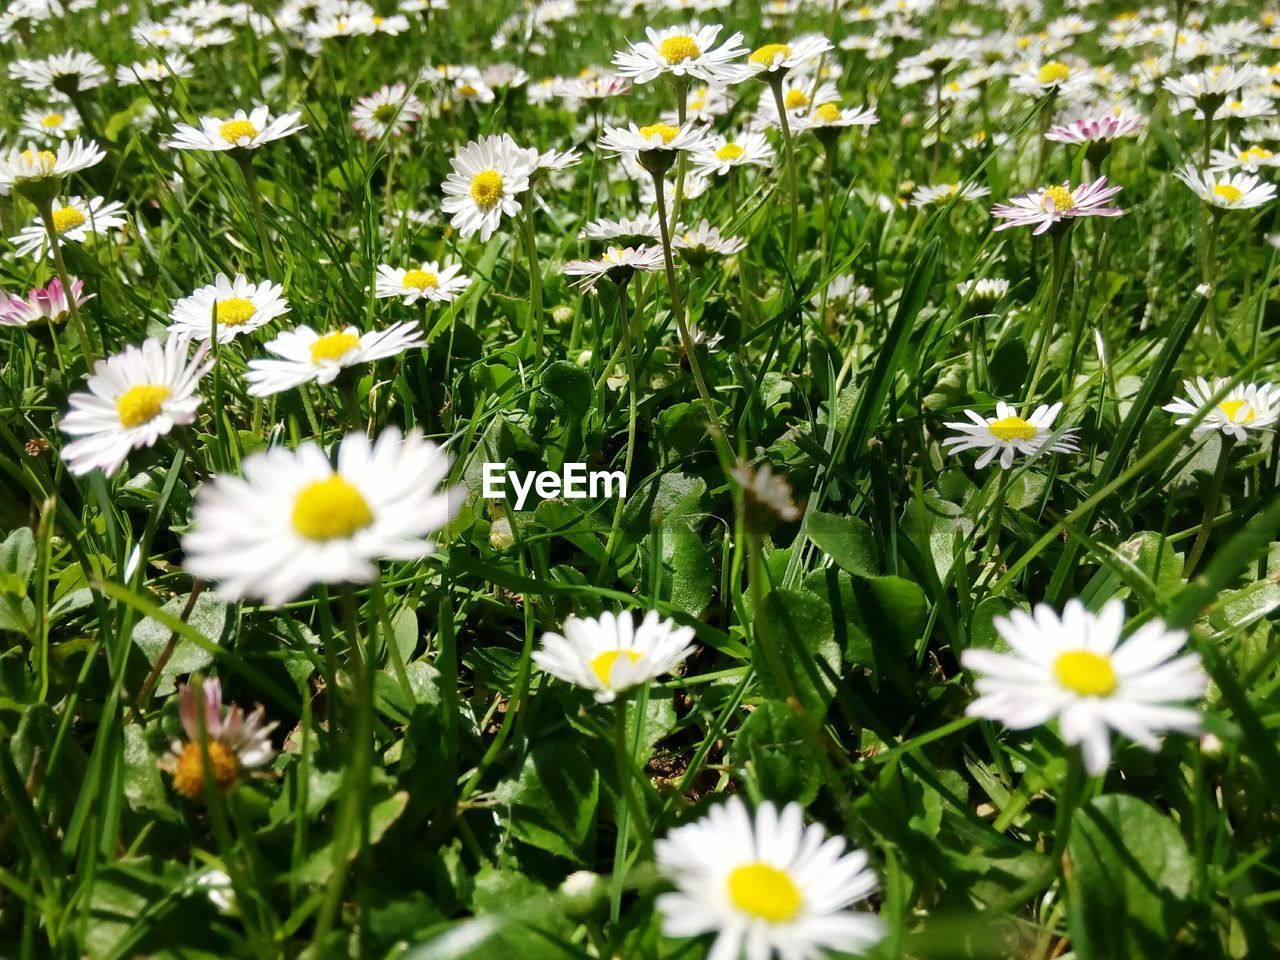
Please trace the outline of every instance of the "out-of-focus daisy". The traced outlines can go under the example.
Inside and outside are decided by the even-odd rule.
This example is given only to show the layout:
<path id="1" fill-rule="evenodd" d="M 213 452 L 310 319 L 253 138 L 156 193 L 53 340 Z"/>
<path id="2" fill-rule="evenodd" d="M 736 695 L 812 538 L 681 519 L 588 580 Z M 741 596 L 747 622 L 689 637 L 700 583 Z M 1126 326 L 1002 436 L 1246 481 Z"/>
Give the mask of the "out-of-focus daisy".
<path id="1" fill-rule="evenodd" d="M 45 322 L 56 324 L 65 319 L 71 308 L 70 301 L 74 300 L 76 306 L 81 306 L 95 295 L 83 295 L 83 280 L 72 279 L 69 296 L 59 278 L 54 278 L 43 288 L 32 288 L 26 296 L 0 294 L 0 326 L 10 326 L 25 327 Z"/>
<path id="2" fill-rule="evenodd" d="M 144 83 L 159 83 L 177 78 L 188 78 L 193 74 L 193 68 L 189 60 L 180 53 L 167 53 L 162 61 L 154 58 L 143 61 L 136 61 L 128 65 L 118 67 L 116 71 L 116 80 L 122 87 Z"/>
<path id="3" fill-rule="evenodd" d="M 1208 410 L 1207 415 L 1193 428 L 1193 435 L 1217 431 L 1238 441 L 1246 441 L 1250 431 L 1270 430 L 1280 416 L 1280 391 L 1272 384 L 1250 384 L 1234 385 L 1224 398 Z M 1183 382 L 1186 398 L 1178 398 L 1163 407 L 1165 411 L 1180 415 L 1174 422 L 1180 425 L 1187 424 L 1194 415 L 1208 408 L 1212 397 L 1229 384 L 1228 378 L 1217 378 L 1211 384 L 1202 377 Z"/>
<path id="4" fill-rule="evenodd" d="M 72 197 L 65 200 L 54 199 L 51 214 L 52 223 L 60 243 L 70 242 L 83 243 L 91 236 L 102 235 L 125 224 L 124 207 L 120 202 L 107 202 L 101 197 L 92 198 Z M 10 238 L 19 256 L 52 257 L 52 250 L 43 220 L 37 217 L 30 225 L 22 229 L 18 235 Z"/>
<path id="5" fill-rule="evenodd" d="M 278 447 L 245 458 L 242 478 L 223 474 L 200 488 L 192 511 L 193 527 L 181 540 L 188 573 L 215 582 L 218 595 L 229 601 L 252 597 L 276 605 L 292 600 L 314 583 L 368 582 L 377 575 L 376 559 L 418 560 L 435 549 L 428 537 L 445 526 L 460 506 L 462 497 L 458 489 L 439 490 L 448 475 L 452 459 L 415 430 L 403 437 L 398 429 L 388 427 L 373 444 L 362 433 L 347 434 L 338 447 L 335 468 L 320 445 L 308 441 L 295 450 Z"/>
<path id="6" fill-rule="evenodd" d="M 251 111 L 239 110 L 229 119 L 214 117 L 201 117 L 199 127 L 178 123 L 167 145 L 176 149 L 211 151 L 255 150 L 268 143 L 297 132 L 306 126 L 299 121 L 300 112 L 289 112 L 273 118 L 268 107 L 259 105 Z"/>
<path id="7" fill-rule="evenodd" d="M 617 284 L 626 283 L 636 271 L 652 272 L 663 269 L 664 263 L 662 248 L 657 246 L 621 247 L 611 245 L 598 257 L 593 259 L 568 261 L 562 267 L 564 274 L 581 278 L 574 283 L 587 291 L 594 291 L 600 279 L 607 278 Z"/>
<path id="8" fill-rule="evenodd" d="M 538 151 L 519 147 L 509 135 L 501 134 L 468 143 L 451 161 L 452 171 L 442 186 L 445 197 L 441 208 L 452 215 L 450 222 L 464 239 L 478 232 L 482 241 L 489 241 L 504 215 L 515 217 L 522 209 L 520 197 L 529 187 L 529 179 L 537 163 Z"/>
<path id="9" fill-rule="evenodd" d="M 39 192 L 55 188 L 61 178 L 99 163 L 106 156 L 96 143 L 77 138 L 69 142 L 64 140 L 58 144 L 56 151 L 39 148 L 33 143 L 24 148 L 15 148 L 0 156 L 0 194 L 7 193 L 9 188 Z"/>
<path id="10" fill-rule="evenodd" d="M 834 84 L 827 82 L 821 83 L 816 86 L 812 78 L 802 75 L 784 77 L 782 88 L 783 108 L 790 126 L 794 129 L 815 104 L 834 103 L 838 105 L 840 96 Z M 760 99 L 751 124 L 753 129 L 760 130 L 780 127 L 780 118 L 775 97 L 766 95 Z"/>
<path id="11" fill-rule="evenodd" d="M 1052 125 L 1044 137 L 1050 141 L 1072 144 L 1110 142 L 1123 137 L 1133 136 L 1146 127 L 1146 118 L 1143 114 L 1125 109 L 1118 114 L 1105 113 Z"/>
<path id="12" fill-rule="evenodd" d="M 1267 149 L 1258 144 L 1254 144 L 1245 149 L 1228 142 L 1225 150 L 1214 150 L 1211 154 L 1210 172 L 1216 173 L 1237 170 L 1253 174 L 1259 173 L 1263 168 L 1280 167 L 1280 154 Z"/>
<path id="13" fill-rule="evenodd" d="M 1073 188 L 1066 180 L 1060 185 L 1047 186 L 993 207 L 991 215 L 1002 221 L 993 228 L 998 231 L 1015 227 L 1034 226 L 1033 235 L 1040 235 L 1060 224 L 1069 225 L 1074 219 L 1089 216 L 1117 217 L 1124 212 L 1119 208 L 1105 205 L 1121 191 L 1120 186 L 1108 186 L 1105 175 L 1090 183 L 1085 183 Z"/>
<path id="14" fill-rule="evenodd" d="M 616 53 L 612 59 L 620 76 L 644 83 L 663 75 L 696 79 L 719 85 L 734 83 L 742 77 L 742 66 L 737 62 L 748 51 L 741 44 L 742 34 L 735 32 L 717 47 L 716 42 L 722 29 L 720 25 L 690 26 L 676 26 L 657 31 L 646 27 L 647 40 L 629 46 L 628 50 Z"/>
<path id="15" fill-rule="evenodd" d="M 607 611 L 598 618 L 569 617 L 562 626 L 563 633 L 548 632 L 543 635 L 541 649 L 532 653 L 534 663 L 542 670 L 562 680 L 591 691 L 598 703 L 612 702 L 620 693 L 669 672 L 693 652 L 693 629 L 688 627 L 677 627 L 672 620 L 660 620 L 657 611 L 649 611 L 637 627 L 630 612 L 616 615 Z"/>
<path id="16" fill-rule="evenodd" d="M 384 87 L 370 95 L 359 99 L 351 109 L 352 127 L 366 140 L 377 140 L 387 136 L 401 136 L 424 114 L 425 108 L 423 101 L 415 95 L 410 94 L 405 84 L 399 83 Z"/>
<path id="17" fill-rule="evenodd" d="M 870 287 L 856 282 L 856 277 L 851 272 L 836 276 L 828 283 L 824 291 L 819 291 L 812 296 L 810 302 L 815 306 L 821 306 L 824 296 L 829 311 L 862 307 L 870 304 L 875 294 Z"/>
<path id="18" fill-rule="evenodd" d="M 37 110 L 28 110 L 24 111 L 19 132 L 21 136 L 42 139 L 53 138 L 64 139 L 79 131 L 81 124 L 80 115 L 72 107 L 62 106 L 55 109 Z"/>
<path id="19" fill-rule="evenodd" d="M 1002 278 L 982 278 L 977 280 L 965 280 L 957 284 L 957 289 L 962 297 L 969 296 L 971 300 L 983 302 L 995 302 L 1006 296 L 1010 288 L 1010 280 Z"/>
<path id="20" fill-rule="evenodd" d="M 460 102 L 482 105 L 492 103 L 496 97 L 495 91 L 484 80 L 479 70 L 469 68 L 461 75 L 455 79 L 452 92 L 455 99 Z"/>
<path id="21" fill-rule="evenodd" d="M 694 264 L 702 264 L 714 256 L 726 256 L 734 254 L 745 248 L 747 242 L 745 238 L 734 236 L 723 237 L 718 227 L 712 227 L 707 219 L 703 219 L 695 228 L 677 227 L 673 234 L 673 247 L 687 261 Z"/>
<path id="22" fill-rule="evenodd" d="M 820 134 L 824 132 L 834 133 L 840 130 L 852 127 L 868 128 L 878 123 L 878 115 L 873 107 L 842 108 L 837 101 L 821 102 L 811 111 L 801 116 L 795 125 L 798 130 L 807 130 Z"/>
<path id="23" fill-rule="evenodd" d="M 750 165 L 769 166 L 773 162 L 774 152 L 766 137 L 759 133 L 744 133 L 730 140 L 722 136 L 711 136 L 692 157 L 693 166 L 706 177 L 715 174 L 723 175 L 738 167 Z"/>
<path id="24" fill-rule="evenodd" d="M 454 301 L 467 289 L 471 282 L 468 277 L 460 274 L 461 268 L 457 263 L 441 267 L 437 261 L 427 261 L 417 267 L 406 269 L 383 264 L 378 266 L 374 294 L 378 298 L 401 298 L 407 306 L 422 300 L 437 303 Z"/>
<path id="25" fill-rule="evenodd" d="M 105 83 L 107 76 L 101 64 L 90 53 L 72 52 L 55 54 L 43 59 L 16 59 L 9 66 L 9 76 L 23 86 L 33 90 L 55 91 L 68 95 L 92 89 Z"/>
<path id="26" fill-rule="evenodd" d="M 770 43 L 754 49 L 747 58 L 746 67 L 750 75 L 764 79 L 779 78 L 792 70 L 812 67 L 822 55 L 833 49 L 831 42 L 821 35 L 812 34 L 800 37 L 789 43 Z"/>
<path id="27" fill-rule="evenodd" d="M 801 506 L 795 501 L 793 488 L 786 476 L 774 472 L 772 464 L 766 460 L 756 466 L 741 460 L 728 474 L 738 484 L 742 495 L 745 521 L 749 532 L 766 532 L 779 521 L 792 522 L 800 519 L 803 514 Z"/>
<path id="28" fill-rule="evenodd" d="M 423 345 L 422 335 L 411 322 L 400 322 L 383 329 L 361 334 L 355 327 L 350 326 L 322 334 L 305 325 L 282 333 L 265 346 L 268 351 L 283 359 L 250 359 L 245 377 L 250 396 L 268 396 L 311 382 L 327 385 L 333 382 L 344 368 L 389 357 Z"/>
<path id="29" fill-rule="evenodd" d="M 635 218 L 601 219 L 587 223 L 580 234 L 583 238 L 604 241 L 622 241 L 627 245 L 635 245 L 648 241 L 657 241 L 661 239 L 660 223 L 655 215 L 648 214 Z"/>
<path id="30" fill-rule="evenodd" d="M 64 432 L 77 438 L 63 447 L 62 456 L 73 474 L 80 476 L 100 467 L 108 476 L 116 473 L 134 448 L 152 445 L 176 426 L 192 423 L 202 399 L 195 390 L 210 366 L 201 349 L 188 361 L 189 337 L 175 335 L 162 344 L 157 339 L 149 339 L 140 346 L 127 346 L 122 353 L 97 361 L 86 383 L 88 391 L 70 395 L 68 412 L 59 425 Z"/>
<path id="31" fill-rule="evenodd" d="M 1185 632 L 1171 630 L 1158 620 L 1151 621 L 1120 642 L 1125 620 L 1123 602 L 1110 600 L 1097 615 L 1077 600 L 1068 601 L 1060 618 L 1049 605 L 1037 605 L 1033 616 L 1015 608 L 1007 618 L 996 617 L 993 625 L 1014 651 L 1008 654 L 972 648 L 962 652 L 963 666 L 982 675 L 974 683 L 979 696 L 965 712 L 1000 722 L 1014 730 L 1039 726 L 1056 717 L 1063 742 L 1081 746 L 1086 772 L 1095 776 L 1105 773 L 1110 760 L 1110 730 L 1116 730 L 1150 751 L 1158 750 L 1158 734 L 1168 730 L 1191 732 L 1199 728 L 1198 712 L 1177 704 L 1202 697 L 1208 685 L 1197 654 L 1174 657 L 1187 640 Z"/>
<path id="32" fill-rule="evenodd" d="M 1271 201 L 1276 195 L 1276 187 L 1256 176 L 1244 173 L 1228 174 L 1224 172 L 1204 171 L 1198 170 L 1188 163 L 1175 171 L 1175 176 L 1190 188 L 1205 203 L 1218 210 L 1236 210 L 1256 208 Z"/>
<path id="33" fill-rule="evenodd" d="M 656 902 L 666 936 L 691 937 L 714 933 L 716 940 L 707 955 L 712 960 L 768 960 L 776 955 L 791 960 L 820 960 L 834 951 L 844 955 L 865 953 L 885 936 L 885 926 L 876 916 L 849 908 L 873 895 L 877 885 L 865 852 L 847 849 L 843 837 L 828 837 L 821 825 L 804 826 L 802 807 L 792 802 L 779 811 L 770 803 L 761 804 L 753 818 L 739 797 L 733 795 L 726 803 L 715 806 L 699 821 L 677 828 L 655 843 L 655 856 L 659 870 L 677 889 L 659 896 Z"/>
<path id="34" fill-rule="evenodd" d="M 282 286 L 268 281 L 250 283 L 244 275 L 237 274 L 233 281 L 220 272 L 212 284 L 199 288 L 190 295 L 176 302 L 170 313 L 170 332 L 190 335 L 199 341 L 208 341 L 212 334 L 213 319 L 216 313 L 218 343 L 226 343 L 238 336 L 260 327 L 289 312 L 289 304 L 282 294 Z"/>
<path id="35" fill-rule="evenodd" d="M 1063 406 L 1062 402 L 1038 406 L 1027 420 L 1020 417 L 1014 407 L 1002 401 L 997 403 L 996 416 L 984 418 L 973 410 L 965 410 L 970 422 L 950 422 L 945 425 L 958 433 L 943 440 L 943 445 L 951 454 L 973 449 L 982 451 L 974 466 L 981 469 L 998 456 L 1003 469 L 1010 469 L 1017 453 L 1033 459 L 1042 452 L 1069 453 L 1078 451 L 1074 429 L 1068 429 L 1051 442 L 1053 423 Z"/>
<path id="36" fill-rule="evenodd" d="M 1050 92 L 1056 92 L 1058 96 L 1069 96 L 1088 86 L 1091 81 L 1086 70 L 1074 69 L 1069 64 L 1053 59 L 1040 64 L 1032 63 L 1024 66 L 1011 76 L 1009 83 L 1011 89 L 1024 94 L 1039 97 Z"/>
<path id="37" fill-rule="evenodd" d="M 935 204 L 944 205 L 957 196 L 959 201 L 968 201 L 977 199 L 990 195 L 990 188 L 976 183 L 944 183 L 917 187 L 910 198 L 913 206 L 922 207 Z"/>
<path id="38" fill-rule="evenodd" d="M 1175 105 L 1181 110 L 1195 109 L 1202 116 L 1211 115 L 1231 94 L 1251 86 L 1262 77 L 1255 67 L 1245 66 L 1240 67 L 1215 65 L 1206 69 L 1176 77 L 1166 77 L 1163 81 L 1163 87 L 1176 97 Z"/>
<path id="39" fill-rule="evenodd" d="M 190 27 L 174 20 L 162 23 L 143 21 L 135 25 L 132 30 L 133 39 L 140 45 L 146 47 L 157 47 L 168 50 L 185 48 L 194 42 L 194 33 Z"/>
<path id="40" fill-rule="evenodd" d="M 575 102 L 607 101 L 624 95 L 630 91 L 631 84 L 627 79 L 611 73 L 603 74 L 592 73 L 586 76 L 559 79 L 555 81 L 554 88 L 555 94 L 564 99 Z"/>
<path id="41" fill-rule="evenodd" d="M 264 766 L 276 755 L 269 736 L 278 723 L 265 723 L 265 709 L 260 705 L 248 714 L 239 706 L 230 704 L 224 717 L 220 680 L 207 677 L 202 683 L 204 746 L 202 751 L 201 707 L 195 688 L 187 684 L 179 685 L 179 715 L 187 740 L 174 740 L 159 766 L 171 775 L 174 789 L 188 799 L 194 800 L 202 796 L 205 788 L 205 768 L 204 754 L 207 750 L 209 779 L 220 789 L 227 789 L 237 782 L 244 770 Z"/>

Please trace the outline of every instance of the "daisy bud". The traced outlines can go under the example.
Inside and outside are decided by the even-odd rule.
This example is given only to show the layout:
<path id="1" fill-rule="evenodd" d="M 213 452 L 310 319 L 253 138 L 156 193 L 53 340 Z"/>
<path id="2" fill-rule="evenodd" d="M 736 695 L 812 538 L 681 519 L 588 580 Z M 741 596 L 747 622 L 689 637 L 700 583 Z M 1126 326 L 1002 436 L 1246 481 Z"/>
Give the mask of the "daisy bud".
<path id="1" fill-rule="evenodd" d="M 504 517 L 494 521 L 491 527 L 489 538 L 489 543 L 495 550 L 502 551 L 510 549 L 514 544 L 515 540 L 510 521 Z"/>

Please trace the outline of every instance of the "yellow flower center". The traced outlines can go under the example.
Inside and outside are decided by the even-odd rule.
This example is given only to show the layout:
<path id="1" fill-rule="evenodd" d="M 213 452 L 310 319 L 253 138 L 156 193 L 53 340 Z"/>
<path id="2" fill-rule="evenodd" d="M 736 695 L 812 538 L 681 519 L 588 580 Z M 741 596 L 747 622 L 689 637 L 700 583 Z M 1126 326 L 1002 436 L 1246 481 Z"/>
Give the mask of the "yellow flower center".
<path id="1" fill-rule="evenodd" d="M 503 176 L 495 170 L 489 169 L 480 172 L 473 177 L 470 188 L 471 197 L 479 207 L 486 210 L 494 206 L 502 197 L 504 186 Z"/>
<path id="2" fill-rule="evenodd" d="M 1055 61 L 1050 61 L 1041 66 L 1037 74 L 1037 82 L 1042 85 L 1060 83 L 1070 77 L 1070 68 L 1061 62 Z"/>
<path id="3" fill-rule="evenodd" d="M 721 160 L 729 161 L 740 158 L 745 152 L 744 148 L 735 143 L 726 143 L 715 152 L 715 156 Z"/>
<path id="4" fill-rule="evenodd" d="M 433 273 L 418 269 L 406 271 L 402 282 L 404 287 L 422 290 L 438 287 L 438 277 Z"/>
<path id="5" fill-rule="evenodd" d="M 84 213 L 75 207 L 67 206 L 56 209 L 52 213 L 53 224 L 57 233 L 61 234 L 82 225 L 87 221 Z"/>
<path id="6" fill-rule="evenodd" d="M 236 144 L 243 138 L 252 138 L 257 136 L 259 132 L 255 126 L 248 120 L 238 119 L 223 122 L 219 128 L 219 134 L 227 143 Z"/>
<path id="7" fill-rule="evenodd" d="M 468 98 L 476 96 L 478 92 L 477 88 L 468 83 L 463 85 L 458 88 L 459 94 Z"/>
<path id="8" fill-rule="evenodd" d="M 53 152 L 46 150 L 41 150 L 34 152 L 29 148 L 22 151 L 22 156 L 29 163 L 38 166 L 42 172 L 47 172 L 51 171 L 56 162 L 56 156 Z"/>
<path id="9" fill-rule="evenodd" d="M 791 49 L 787 44 L 773 43 L 764 45 L 755 50 L 748 58 L 751 63 L 766 68 L 772 66 L 777 58 L 785 59 L 791 55 Z"/>
<path id="10" fill-rule="evenodd" d="M 1009 416 L 990 423 L 988 428 L 991 435 L 1002 442 L 1011 442 L 1020 440 L 1027 441 L 1034 439 L 1037 435 L 1037 428 L 1018 416 Z"/>
<path id="11" fill-rule="evenodd" d="M 1242 191 L 1238 188 L 1230 184 L 1214 184 L 1212 191 L 1213 195 L 1223 200 L 1228 204 L 1233 204 L 1239 201 L 1243 195 Z"/>
<path id="12" fill-rule="evenodd" d="M 171 393 L 169 386 L 144 384 L 130 387 L 116 399 L 116 408 L 121 425 L 126 428 L 132 428 L 148 422 L 156 417 L 162 410 L 163 403 Z"/>
<path id="13" fill-rule="evenodd" d="M 1244 109 L 1244 103 L 1240 100 L 1233 100 L 1227 103 L 1228 110 L 1239 111 Z"/>
<path id="14" fill-rule="evenodd" d="M 232 297 L 217 302 L 216 313 L 218 325 L 232 327 L 243 325 L 256 314 L 257 309 L 250 299 L 238 297 Z"/>
<path id="15" fill-rule="evenodd" d="M 620 265 L 623 260 L 623 251 L 615 246 L 610 246 L 602 255 L 602 259 L 607 262 Z"/>
<path id="16" fill-rule="evenodd" d="M 869 6 L 861 6 L 857 12 L 859 17 L 870 17 L 873 12 L 873 8 Z"/>
<path id="17" fill-rule="evenodd" d="M 673 65 L 688 60 L 699 58 L 702 54 L 693 37 L 686 35 L 676 35 L 663 40 L 659 45 L 658 50 L 668 63 Z"/>
<path id="18" fill-rule="evenodd" d="M 1076 204 L 1070 191 L 1064 187 L 1055 185 L 1044 188 L 1041 199 L 1041 208 L 1047 211 L 1051 209 L 1061 212 L 1068 212 L 1075 209 Z"/>
<path id="19" fill-rule="evenodd" d="M 1118 684 L 1117 676 L 1109 658 L 1089 651 L 1078 650 L 1060 654 L 1054 662 L 1053 671 L 1056 678 L 1065 688 L 1081 696 L 1090 697 L 1108 697 L 1114 692 Z"/>
<path id="20" fill-rule="evenodd" d="M 600 654 L 593 659 L 590 665 L 595 675 L 603 686 L 610 687 L 610 679 L 614 665 L 619 658 L 626 658 L 632 665 L 640 659 L 640 654 L 632 650 L 611 650 Z"/>
<path id="21" fill-rule="evenodd" d="M 373 514 L 361 492 L 335 472 L 325 480 L 314 481 L 303 488 L 295 498 L 291 519 L 294 530 L 307 540 L 324 541 L 350 537 L 373 522 Z"/>
<path id="22" fill-rule="evenodd" d="M 321 336 L 310 346 L 310 359 L 313 364 L 318 364 L 326 360 L 337 361 L 350 350 L 359 346 L 360 342 L 359 337 L 352 333 L 344 331 L 336 331 Z"/>
<path id="23" fill-rule="evenodd" d="M 1255 411 L 1248 401 L 1241 399 L 1229 399 L 1220 403 L 1218 407 L 1232 423 L 1250 423 L 1255 417 Z"/>
<path id="24" fill-rule="evenodd" d="M 805 107 L 809 105 L 810 99 L 804 91 L 798 88 L 793 88 L 787 91 L 784 100 L 784 105 L 788 110 L 792 110 Z"/>
<path id="25" fill-rule="evenodd" d="M 657 123 L 652 125 L 644 126 L 639 128 L 640 135 L 647 141 L 650 141 L 654 135 L 660 136 L 664 144 L 669 144 L 679 133 L 679 128 L 663 123 Z"/>
<path id="26" fill-rule="evenodd" d="M 204 767 L 200 745 L 196 742 L 188 742 L 184 747 L 173 772 L 173 785 L 178 792 L 189 799 L 195 799 L 204 792 Z M 217 741 L 208 741 L 207 748 L 211 778 L 219 788 L 226 788 L 234 782 L 239 772 L 239 763 L 235 755 L 228 747 Z"/>
<path id="27" fill-rule="evenodd" d="M 44 116 L 41 121 L 42 126 L 46 128 L 55 128 L 61 126 L 65 119 L 63 114 L 57 113 L 51 113 Z"/>
<path id="28" fill-rule="evenodd" d="M 398 113 L 399 106 L 395 104 L 383 103 L 374 108 L 373 113 L 374 119 L 382 123 L 388 123 L 395 119 Z"/>
<path id="29" fill-rule="evenodd" d="M 842 117 L 842 112 L 836 103 L 828 102 L 820 105 L 816 108 L 815 112 L 818 117 L 825 122 L 830 123 L 838 121 Z"/>
<path id="30" fill-rule="evenodd" d="M 1272 152 L 1259 146 L 1253 146 L 1239 154 L 1239 160 L 1243 163 L 1247 163 L 1265 160 L 1269 159 L 1273 156 Z"/>
<path id="31" fill-rule="evenodd" d="M 735 908 L 755 918 L 761 919 L 769 923 L 786 923 L 795 919 L 803 905 L 803 898 L 799 890 L 786 872 L 759 861 L 755 861 L 735 868 L 728 877 L 729 898 Z"/>

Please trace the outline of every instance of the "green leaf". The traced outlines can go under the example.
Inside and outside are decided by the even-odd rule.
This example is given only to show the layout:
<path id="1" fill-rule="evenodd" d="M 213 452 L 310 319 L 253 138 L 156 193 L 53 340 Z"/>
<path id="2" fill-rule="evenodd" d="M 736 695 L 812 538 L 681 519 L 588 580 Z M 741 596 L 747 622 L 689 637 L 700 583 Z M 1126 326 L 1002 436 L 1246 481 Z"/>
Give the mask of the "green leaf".
<path id="1" fill-rule="evenodd" d="M 874 537 L 870 526 L 861 520 L 851 517 L 842 517 L 827 513 L 815 512 L 808 519 L 808 538 L 828 555 L 839 566 L 850 573 L 868 577 L 880 574 Z"/>
<path id="2" fill-rule="evenodd" d="M 529 844 L 573 860 L 583 860 L 591 846 L 599 791 L 599 775 L 595 765 L 582 748 L 568 743 L 550 743 L 534 748 L 528 755 L 516 776 L 498 785 L 494 792 L 494 801 L 509 808 L 509 825 L 512 835 Z"/>
<path id="3" fill-rule="evenodd" d="M 662 598 L 681 610 L 696 618 L 709 606 L 718 578 L 717 566 L 707 550 L 707 545 L 695 530 L 683 519 L 662 523 L 661 537 L 662 557 Z M 650 537 L 644 537 L 638 549 L 639 555 L 646 560 L 651 554 Z M 650 575 L 646 572 L 643 582 L 648 582 Z"/>
<path id="4" fill-rule="evenodd" d="M 581 419 L 590 407 L 593 387 L 590 376 L 581 368 L 572 362 L 562 360 L 551 363 L 543 373 L 540 383 L 540 389 L 548 398 L 559 415 L 566 419 Z"/>
<path id="5" fill-rule="evenodd" d="M 153 696 L 166 696 L 173 692 L 176 677 L 207 669 L 213 663 L 213 655 L 209 650 L 179 635 L 174 647 L 172 655 L 161 671 L 159 680 L 153 690 Z M 186 621 L 188 626 L 197 631 L 212 644 L 218 644 L 225 628 L 227 607 L 211 593 L 203 593 L 197 599 Z M 153 667 L 162 654 L 169 641 L 172 630 L 158 620 L 149 617 L 140 621 L 133 630 L 132 640 Z M 188 602 L 188 596 L 178 596 L 166 603 L 161 610 L 175 617 L 180 617 Z"/>
<path id="6" fill-rule="evenodd" d="M 824 710 L 834 696 L 833 675 L 838 675 L 840 667 L 840 649 L 836 642 L 831 607 L 823 598 L 804 590 L 776 589 L 764 598 L 764 629 L 768 631 L 768 641 L 778 648 L 798 697 L 809 709 Z M 754 662 L 761 677 L 761 686 L 770 697 L 785 700 L 789 694 L 785 678 L 777 677 L 767 658 L 760 651 L 756 640 Z"/>
<path id="7" fill-rule="evenodd" d="M 756 782 L 763 797 L 779 803 L 791 801 L 807 804 L 817 796 L 822 782 L 822 767 L 812 754 L 805 734 L 791 710 L 781 701 L 770 699 L 759 704 L 740 728 L 731 748 L 730 757 L 735 766 L 743 767 Z"/>

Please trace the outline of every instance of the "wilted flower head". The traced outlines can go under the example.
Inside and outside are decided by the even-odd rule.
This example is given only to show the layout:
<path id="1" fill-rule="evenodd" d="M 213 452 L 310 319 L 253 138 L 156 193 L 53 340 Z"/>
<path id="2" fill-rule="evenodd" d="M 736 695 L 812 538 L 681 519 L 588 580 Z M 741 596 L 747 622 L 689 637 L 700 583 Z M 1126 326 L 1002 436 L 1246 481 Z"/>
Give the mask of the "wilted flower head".
<path id="1" fill-rule="evenodd" d="M 246 769 L 263 766 L 276 754 L 270 742 L 270 733 L 278 724 L 265 722 L 265 710 L 260 705 L 250 714 L 232 703 L 223 714 L 220 680 L 207 677 L 198 689 L 185 683 L 179 686 L 179 713 L 186 739 L 173 741 L 160 766 L 172 776 L 174 789 L 188 799 L 197 799 L 205 792 L 205 771 L 216 787 L 224 790 L 234 785 Z M 207 749 L 207 767 L 202 758 Z"/>

